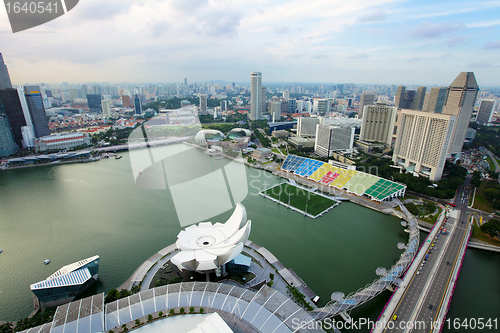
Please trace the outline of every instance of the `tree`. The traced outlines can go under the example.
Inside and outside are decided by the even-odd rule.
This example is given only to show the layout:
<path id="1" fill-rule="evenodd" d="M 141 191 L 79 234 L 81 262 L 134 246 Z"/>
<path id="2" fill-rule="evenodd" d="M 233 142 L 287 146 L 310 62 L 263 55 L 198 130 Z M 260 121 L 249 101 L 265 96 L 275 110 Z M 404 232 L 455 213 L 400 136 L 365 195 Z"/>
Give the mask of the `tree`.
<path id="1" fill-rule="evenodd" d="M 108 293 L 105 298 L 105 303 L 110 303 L 120 298 L 120 294 L 117 289 L 111 289 Z"/>
<path id="2" fill-rule="evenodd" d="M 172 308 L 169 312 L 170 315 L 174 315 L 175 314 L 175 310 L 173 309 Z"/>
<path id="3" fill-rule="evenodd" d="M 194 308 L 192 305 L 189 310 L 190 313 L 193 313 L 195 309 Z"/>
<path id="4" fill-rule="evenodd" d="M 482 231 L 487 234 L 491 237 L 499 237 L 500 235 L 500 220 L 492 219 L 491 220 L 485 223 L 480 227 L 481 231 Z"/>
<path id="5" fill-rule="evenodd" d="M 136 319 L 135 322 L 136 326 L 140 326 L 141 325 L 141 321 L 138 319 Z"/>
<path id="6" fill-rule="evenodd" d="M 158 314 L 158 317 L 163 317 L 164 314 L 161 310 Z"/>
<path id="7" fill-rule="evenodd" d="M 150 322 L 153 320 L 153 316 L 150 314 L 149 313 L 147 321 Z"/>
<path id="8" fill-rule="evenodd" d="M 202 314 L 204 313 L 204 309 L 202 308 L 201 307 L 199 311 L 201 315 Z"/>
<path id="9" fill-rule="evenodd" d="M 182 306 L 179 311 L 180 314 L 184 314 L 185 310 Z"/>

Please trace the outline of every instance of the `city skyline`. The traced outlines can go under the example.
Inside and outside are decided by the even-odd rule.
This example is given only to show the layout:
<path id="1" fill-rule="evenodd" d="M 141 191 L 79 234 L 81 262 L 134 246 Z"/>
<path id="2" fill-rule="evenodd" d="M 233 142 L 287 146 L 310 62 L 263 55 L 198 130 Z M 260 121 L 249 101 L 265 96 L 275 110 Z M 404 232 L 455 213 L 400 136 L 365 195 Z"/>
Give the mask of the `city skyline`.
<path id="1" fill-rule="evenodd" d="M 399 1 L 388 0 L 340 2 L 319 0 L 306 3 L 298 1 L 252 2 L 248 1 L 220 2 L 201 0 L 142 3 L 135 1 L 110 1 L 103 3 L 96 0 L 86 0 L 65 15 L 44 25 L 16 34 L 11 33 L 4 7 L 0 10 L 0 44 L 13 84 L 77 82 L 181 82 L 187 77 L 190 82 L 209 81 L 218 79 L 233 82 L 249 82 L 248 73 L 259 70 L 266 78 L 265 82 L 306 82 L 446 86 L 458 72 L 474 71 L 482 87 L 500 86 L 496 80 L 500 73 L 498 59 L 500 22 L 497 18 L 500 11 L 500 1 L 465 2 Z"/>

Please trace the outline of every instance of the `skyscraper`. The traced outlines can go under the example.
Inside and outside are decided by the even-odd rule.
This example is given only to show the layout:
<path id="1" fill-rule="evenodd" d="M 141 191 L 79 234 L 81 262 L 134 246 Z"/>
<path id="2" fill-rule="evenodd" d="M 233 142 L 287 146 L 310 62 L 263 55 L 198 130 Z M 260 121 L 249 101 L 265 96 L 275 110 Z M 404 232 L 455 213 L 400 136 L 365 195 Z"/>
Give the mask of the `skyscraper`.
<path id="1" fill-rule="evenodd" d="M 428 177 L 433 181 L 437 181 L 441 179 L 448 151 L 452 141 L 453 131 L 457 117 L 452 115 L 438 114 L 412 110 L 403 109 L 399 116 L 396 142 L 394 147 L 393 160 L 396 165 L 402 166 L 408 171 L 413 172 Z"/>
<path id="2" fill-rule="evenodd" d="M 287 102 L 290 98 L 290 92 L 287 88 L 284 92 L 283 90 L 283 97 Z"/>
<path id="3" fill-rule="evenodd" d="M 396 107 L 388 107 L 385 102 L 377 102 L 376 105 L 367 105 L 363 114 L 361 125 L 360 140 L 365 141 L 376 141 L 383 142 L 391 146 L 397 112 Z"/>
<path id="4" fill-rule="evenodd" d="M 322 115 L 329 114 L 331 111 L 331 104 L 332 104 L 330 99 L 314 99 L 313 102 L 313 109 L 312 113 L 318 115 Z"/>
<path id="5" fill-rule="evenodd" d="M 267 102 L 268 104 L 267 97 L 267 89 L 265 86 L 261 86 L 261 96 L 262 102 L 261 111 L 261 115 L 269 113 L 268 111 Z"/>
<path id="6" fill-rule="evenodd" d="M 363 92 L 361 95 L 360 99 L 358 115 L 362 116 L 364 111 L 364 106 L 369 105 L 373 105 L 375 100 L 375 95 L 370 93 Z"/>
<path id="7" fill-rule="evenodd" d="M 109 100 L 102 100 L 101 105 L 102 109 L 102 113 L 104 117 L 109 117 L 111 114 L 111 101 Z"/>
<path id="8" fill-rule="evenodd" d="M 10 78 L 7 67 L 4 61 L 2 54 L 0 52 L 0 89 L 5 89 L 12 88 L 12 86 Z"/>
<path id="9" fill-rule="evenodd" d="M 270 102 L 270 113 L 272 118 L 272 122 L 275 122 L 280 121 L 281 117 L 282 102 L 279 100 L 274 100 Z"/>
<path id="10" fill-rule="evenodd" d="M 135 94 L 134 98 L 134 102 L 135 114 L 138 115 L 142 114 L 142 105 L 140 96 L 137 94 Z"/>
<path id="11" fill-rule="evenodd" d="M 41 92 L 39 86 L 24 86 L 24 95 L 26 102 L 29 114 L 31 117 L 35 137 L 41 137 L 45 136 L 50 135 L 50 131 L 48 126 L 48 122 L 43 103 Z M 23 103 L 21 96 L 20 95 L 22 105 Z"/>
<path id="12" fill-rule="evenodd" d="M 320 124 L 319 118 L 315 117 L 300 117 L 298 118 L 297 129 L 297 135 L 303 137 L 311 136 L 315 136 L 316 134 L 316 125 Z"/>
<path id="13" fill-rule="evenodd" d="M 123 107 L 128 107 L 132 106 L 131 99 L 129 95 L 122 95 L 122 103 Z"/>
<path id="14" fill-rule="evenodd" d="M 403 109 L 422 110 L 426 91 L 426 87 L 422 86 L 418 87 L 417 91 L 411 90 L 406 91 L 406 86 L 398 86 L 395 102 L 395 107 Z"/>
<path id="15" fill-rule="evenodd" d="M 445 87 L 433 87 L 429 93 L 426 93 L 422 110 L 423 111 L 434 113 L 442 113 L 443 108 L 446 100 L 447 88 Z"/>
<path id="16" fill-rule="evenodd" d="M 473 72 L 461 72 L 448 88 L 445 105 L 443 109 L 443 114 L 452 115 L 457 116 L 452 142 L 449 152 L 451 154 L 457 154 L 461 153 L 466 133 L 468 127 L 479 88 L 478 86 Z"/>
<path id="17" fill-rule="evenodd" d="M 482 125 L 487 125 L 487 124 L 492 122 L 493 112 L 493 108 L 495 103 L 495 99 L 483 99 L 481 100 L 476 120 L 476 122 Z"/>
<path id="18" fill-rule="evenodd" d="M 208 114 L 207 113 L 207 95 L 205 94 L 201 94 L 199 97 L 199 106 L 200 104 L 199 110 L 199 114 L 204 115 Z"/>
<path id="19" fill-rule="evenodd" d="M 94 113 L 99 113 L 101 110 L 102 109 L 101 104 L 101 95 L 99 94 L 87 94 L 87 97 L 89 112 Z"/>
<path id="20" fill-rule="evenodd" d="M 4 106 L 5 112 L 9 118 L 14 137 L 15 142 L 19 147 L 23 147 L 23 140 L 21 128 L 27 125 L 23 111 L 17 89 L 9 88 L 11 89 L 6 89 L 0 90 L 0 101 Z"/>
<path id="21" fill-rule="evenodd" d="M 50 134 L 48 123 L 39 86 L 22 86 L 15 89 L 8 89 L 0 90 L 0 100 L 3 104 L 7 115 L 10 121 L 16 144 L 21 147 L 33 147 L 34 143 L 33 141 L 35 137 L 45 136 Z"/>
<path id="22" fill-rule="evenodd" d="M 9 119 L 5 113 L 5 109 L 2 103 L 0 101 L 0 157 L 5 157 L 9 156 L 13 154 L 19 150 L 19 146 L 15 142 L 12 130 Z"/>
<path id="23" fill-rule="evenodd" d="M 250 101 L 251 107 L 250 116 L 250 120 L 256 120 L 261 118 L 262 114 L 262 105 L 263 101 L 262 90 L 262 76 L 260 72 L 251 72 L 251 94 Z"/>

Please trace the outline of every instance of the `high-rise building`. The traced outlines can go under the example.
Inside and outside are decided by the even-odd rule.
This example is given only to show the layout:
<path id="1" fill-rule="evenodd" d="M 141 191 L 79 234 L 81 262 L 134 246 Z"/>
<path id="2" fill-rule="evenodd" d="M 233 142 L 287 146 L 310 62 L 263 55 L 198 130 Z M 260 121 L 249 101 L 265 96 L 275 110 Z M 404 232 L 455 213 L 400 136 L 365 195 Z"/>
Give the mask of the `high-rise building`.
<path id="1" fill-rule="evenodd" d="M 15 142 L 12 129 L 10 123 L 9 119 L 5 113 L 5 109 L 2 103 L 0 101 L 0 157 L 7 157 L 15 153 L 19 150 L 19 146 Z"/>
<path id="2" fill-rule="evenodd" d="M 199 110 L 199 114 L 204 115 L 208 114 L 207 113 L 207 95 L 205 94 L 201 94 L 199 97 L 199 106 L 200 104 Z"/>
<path id="3" fill-rule="evenodd" d="M 447 88 L 445 87 L 433 87 L 429 93 L 426 93 L 422 110 L 423 111 L 434 113 L 442 113 L 443 108 L 446 100 Z"/>
<path id="4" fill-rule="evenodd" d="M 268 105 L 267 94 L 267 89 L 265 86 L 261 86 L 261 96 L 262 102 L 261 111 L 261 115 L 264 114 L 269 113 L 268 110 L 267 103 Z"/>
<path id="5" fill-rule="evenodd" d="M 87 98 L 89 111 L 91 113 L 99 113 L 101 110 L 102 109 L 101 104 L 101 95 L 99 94 L 87 94 Z"/>
<path id="6" fill-rule="evenodd" d="M 479 89 L 473 72 L 461 72 L 448 88 L 446 100 L 443 110 L 443 114 L 452 115 L 457 116 L 452 142 L 450 149 L 449 154 L 460 154 L 464 143 L 466 133 L 471 117 L 473 109 Z"/>
<path id="7" fill-rule="evenodd" d="M 320 124 L 319 118 L 315 117 L 300 117 L 298 118 L 297 127 L 297 135 L 301 137 L 311 137 L 316 135 L 316 125 Z"/>
<path id="8" fill-rule="evenodd" d="M 250 120 L 256 120 L 261 118 L 262 114 L 262 106 L 263 102 L 262 89 L 262 76 L 260 72 L 251 72 L 251 81 L 250 86 L 251 90 L 250 103 L 251 107 L 250 114 Z"/>
<path id="9" fill-rule="evenodd" d="M 5 89 L 12 88 L 12 86 L 10 78 L 7 67 L 4 61 L 2 54 L 0 52 L 0 89 Z"/>
<path id="10" fill-rule="evenodd" d="M 441 178 L 449 148 L 451 145 L 453 132 L 457 118 L 453 115 L 440 114 L 404 109 L 402 109 L 399 116 L 396 142 L 394 147 L 393 160 L 396 164 L 404 167 L 407 172 L 413 172 L 428 177 L 433 181 L 439 181 Z"/>
<path id="11" fill-rule="evenodd" d="M 26 102 L 29 114 L 31 118 L 35 137 L 40 137 L 50 135 L 50 129 L 49 131 L 47 116 L 45 110 L 41 93 L 39 86 L 24 86 L 24 95 Z M 23 104 L 22 99 L 21 100 L 21 104 Z"/>
<path id="12" fill-rule="evenodd" d="M 22 86 L 15 89 L 8 89 L 0 90 L 0 100 L 3 104 L 7 115 L 10 121 L 16 144 L 21 147 L 34 147 L 34 137 L 46 136 L 50 134 L 48 123 L 39 86 Z"/>
<path id="13" fill-rule="evenodd" d="M 318 115 L 323 115 L 327 114 L 331 112 L 331 104 L 332 104 L 330 99 L 314 99 L 313 102 L 313 109 L 312 113 Z"/>
<path id="14" fill-rule="evenodd" d="M 104 117 L 109 117 L 111 114 L 111 101 L 109 100 L 102 100 L 101 105 L 102 109 L 102 113 Z"/>
<path id="15" fill-rule="evenodd" d="M 135 114 L 138 115 L 142 114 L 142 105 L 140 96 L 137 94 L 135 94 L 134 98 L 134 102 Z"/>
<path id="16" fill-rule="evenodd" d="M 375 104 L 375 94 L 363 92 L 360 98 L 359 109 L 358 113 L 360 117 L 362 117 L 364 110 L 364 106 L 368 105 L 372 105 Z"/>
<path id="17" fill-rule="evenodd" d="M 290 98 L 290 92 L 287 88 L 287 90 L 283 91 L 283 97 L 287 102 Z"/>
<path id="18" fill-rule="evenodd" d="M 296 113 L 297 111 L 297 100 L 294 98 L 290 98 L 288 101 L 289 104 L 288 105 L 289 107 L 288 112 L 292 113 Z"/>
<path id="19" fill-rule="evenodd" d="M 369 105 L 365 106 L 362 119 L 361 125 L 360 140 L 365 141 L 376 141 L 383 142 L 391 146 L 397 112 L 397 107 L 388 107 L 385 102 L 378 102 L 374 105 Z"/>
<path id="20" fill-rule="evenodd" d="M 397 90 L 395 105 L 397 108 L 406 109 L 418 110 L 422 110 L 426 92 L 426 87 L 422 86 L 418 87 L 417 91 L 411 90 L 406 91 L 406 86 L 399 86 Z"/>
<path id="21" fill-rule="evenodd" d="M 4 106 L 5 112 L 9 118 L 14 137 L 15 142 L 19 147 L 23 147 L 22 127 L 27 125 L 24 114 L 21 104 L 18 92 L 16 89 L 11 88 L 7 89 L 0 90 L 0 102 L 2 102 Z"/>
<path id="22" fill-rule="evenodd" d="M 123 107 L 130 107 L 132 106 L 131 99 L 129 95 L 122 95 L 122 103 Z"/>
<path id="23" fill-rule="evenodd" d="M 317 124 L 316 127 L 316 131 L 315 146 L 314 150 L 316 154 L 325 157 L 330 157 L 334 151 L 343 150 L 349 150 L 353 148 L 355 129 L 354 127 L 326 126 L 321 125 Z"/>
<path id="24" fill-rule="evenodd" d="M 476 120 L 476 122 L 482 125 L 487 125 L 492 122 L 493 114 L 493 108 L 495 103 L 495 99 L 483 99 L 481 100 Z"/>
<path id="25" fill-rule="evenodd" d="M 274 100 L 272 101 L 271 102 L 270 109 L 270 113 L 272 117 L 272 122 L 275 122 L 280 121 L 281 117 L 282 102 L 279 100 Z"/>

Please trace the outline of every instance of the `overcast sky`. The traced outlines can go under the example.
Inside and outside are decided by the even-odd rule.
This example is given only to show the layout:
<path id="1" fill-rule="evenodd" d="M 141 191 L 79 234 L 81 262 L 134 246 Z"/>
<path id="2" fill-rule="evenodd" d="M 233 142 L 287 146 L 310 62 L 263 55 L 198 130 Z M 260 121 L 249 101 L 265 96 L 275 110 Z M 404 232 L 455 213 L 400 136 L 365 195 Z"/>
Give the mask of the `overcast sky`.
<path id="1" fill-rule="evenodd" d="M 217 80 L 249 82 L 251 71 L 262 71 L 263 82 L 306 82 L 341 83 L 447 85 L 462 71 L 474 71 L 480 87 L 500 85 L 500 1 L 428 0 L 294 0 L 288 1 L 250 0 L 81 0 L 77 6 L 65 15 L 41 26 L 16 34 L 12 33 L 4 6 L 0 10 L 0 50 L 7 64 L 13 84 L 76 82 L 182 82 L 185 77 L 191 82 Z"/>

